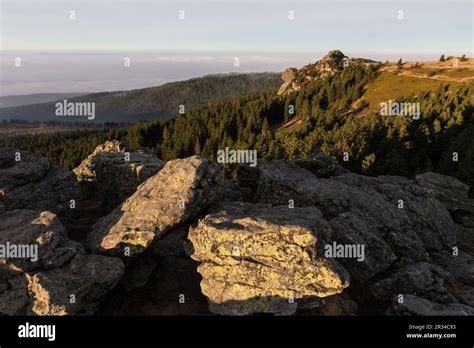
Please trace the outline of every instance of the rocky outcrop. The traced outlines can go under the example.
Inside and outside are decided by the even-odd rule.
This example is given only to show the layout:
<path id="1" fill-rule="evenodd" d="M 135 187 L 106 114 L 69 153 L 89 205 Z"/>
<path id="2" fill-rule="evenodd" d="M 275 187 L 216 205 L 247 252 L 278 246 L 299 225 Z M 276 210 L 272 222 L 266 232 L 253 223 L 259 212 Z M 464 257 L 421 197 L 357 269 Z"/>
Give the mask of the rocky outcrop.
<path id="1" fill-rule="evenodd" d="M 300 90 L 303 84 L 318 79 L 322 79 L 333 76 L 341 71 L 350 64 L 357 64 L 361 65 L 376 64 L 376 62 L 367 59 L 355 58 L 350 58 L 346 56 L 339 50 L 331 50 L 323 58 L 311 64 L 306 65 L 300 69 L 292 68 L 287 68 L 282 74 L 283 84 L 279 87 L 278 95 L 287 94 Z"/>
<path id="2" fill-rule="evenodd" d="M 221 180 L 220 167 L 215 163 L 198 156 L 168 162 L 160 172 L 143 183 L 132 196 L 108 215 L 100 219 L 94 226 L 87 240 L 87 246 L 92 252 L 119 256 L 125 259 L 141 253 L 150 247 L 153 241 L 157 240 L 168 231 L 192 218 L 213 201 L 213 189 Z"/>
<path id="3" fill-rule="evenodd" d="M 116 204 L 123 198 L 123 202 L 107 215 L 101 217 L 95 206 L 81 200 L 79 210 L 90 218 L 90 224 L 81 224 L 81 214 L 58 215 L 62 222 L 79 228 L 87 249 L 69 238 L 57 216 L 44 207 L 63 214 L 72 198 L 81 196 L 74 174 L 54 167 L 49 160 L 22 152 L 12 149 L 0 149 L 0 180 L 2 196 L 0 200 L 0 252 L 3 245 L 37 245 L 37 259 L 0 255 L 0 314 L 64 315 L 94 313 L 105 296 L 102 314 L 208 314 L 206 297 L 211 313 L 241 315 L 257 313 L 321 315 L 381 314 L 410 315 L 471 315 L 474 307 L 474 253 L 473 200 L 468 197 L 469 187 L 455 179 L 434 173 L 421 174 L 414 179 L 392 176 L 368 177 L 349 172 L 327 155 L 317 151 L 309 159 L 293 160 L 259 161 L 257 167 L 238 166 L 236 179 L 224 181 L 220 165 L 198 156 L 163 163 L 155 158 L 148 160 L 146 152 L 135 152 L 139 156 L 146 154 L 141 170 L 122 161 L 126 153 L 135 154 L 123 143 L 114 141 L 103 144 L 76 171 L 83 185 L 92 183 L 100 195 L 112 197 L 111 191 L 121 192 L 112 199 Z M 18 207 L 30 207 L 38 210 L 14 209 Z M 125 304 L 119 309 L 115 308 L 118 301 Z M 291 80 L 294 71 L 285 76 Z"/>
<path id="4" fill-rule="evenodd" d="M 65 169 L 59 169 L 55 167 L 49 159 L 33 155 L 27 152 L 10 148 L 0 148 L 0 205 L 3 206 L 0 210 L 27 209 L 42 211 L 47 210 L 58 214 L 65 213 L 81 199 L 81 193 L 79 185 L 71 172 Z"/>
<path id="5" fill-rule="evenodd" d="M 449 249 L 455 245 L 457 227 L 444 207 L 431 194 L 408 179 L 393 177 L 384 177 L 372 178 L 350 173 L 327 178 L 320 178 L 290 161 L 279 161 L 265 162 L 261 161 L 258 169 L 239 167 L 239 183 L 251 193 L 246 197 L 253 202 L 284 204 L 293 201 L 295 206 L 314 206 L 320 209 L 327 220 L 342 219 L 341 214 L 359 215 L 361 221 L 366 225 L 362 230 L 373 231 L 387 243 L 400 264 L 405 264 L 428 260 L 427 250 L 436 250 Z M 355 229 L 350 228 L 350 233 L 354 233 Z M 383 264 L 388 261 L 381 259 Z"/>
<path id="6" fill-rule="evenodd" d="M 101 201 L 105 211 L 109 211 L 117 206 L 134 193 L 139 185 L 150 177 L 154 175 L 163 167 L 165 163 L 152 154 L 142 151 L 134 151 L 124 142 L 120 142 L 116 140 L 106 142 L 97 146 L 93 153 L 86 158 L 80 165 L 73 170 L 78 179 L 89 192 L 98 192 Z"/>
<path id="7" fill-rule="evenodd" d="M 298 83 L 296 79 L 297 79 L 297 71 L 299 71 L 295 68 L 291 68 L 292 67 L 285 69 L 285 70 L 282 74 L 282 80 L 284 81 L 282 85 L 280 87 L 278 91 L 278 95 L 288 93 L 288 91 L 298 91 L 301 87 Z"/>
<path id="8" fill-rule="evenodd" d="M 188 234 L 194 248 L 193 259 L 201 261 L 198 271 L 203 277 L 200 288 L 210 301 L 210 310 L 216 313 L 223 314 L 241 315 L 255 313 L 267 313 L 290 314 L 296 310 L 300 301 L 312 301 L 320 306 L 319 299 L 342 292 L 348 285 L 348 275 L 344 269 L 331 260 L 317 256 L 316 243 L 329 238 L 329 228 L 321 218 L 321 213 L 315 208 L 296 208 L 292 209 L 287 206 L 272 207 L 268 205 L 254 205 L 246 203 L 228 203 L 217 213 L 208 215 Z"/>
<path id="9" fill-rule="evenodd" d="M 85 313 L 92 314 L 97 308 L 98 300 L 116 285 L 123 273 L 123 264 L 120 259 L 96 255 L 86 255 L 81 245 L 67 238 L 64 228 L 54 213 L 45 211 L 40 213 L 32 210 L 13 210 L 0 215 L 0 314 L 15 315 L 67 315 Z"/>
<path id="10" fill-rule="evenodd" d="M 284 160 L 268 162 L 261 160 L 257 168 L 238 167 L 238 181 L 246 200 L 256 203 L 283 204 L 299 207 L 316 207 L 322 212 L 322 218 L 330 227 L 328 246 L 360 246 L 364 251 L 364 257 L 359 258 L 345 255 L 336 259 L 349 273 L 351 283 L 360 284 L 366 293 L 373 293 L 373 301 L 382 301 L 387 307 L 398 294 L 411 294 L 436 303 L 472 306 L 473 292 L 472 269 L 472 232 L 465 220 L 457 219 L 455 213 L 462 209 L 464 217 L 469 216 L 469 207 L 473 202 L 467 197 L 468 187 L 456 180 L 439 174 L 429 173 L 419 176 L 414 180 L 392 176 L 368 177 L 340 170 L 335 163 L 332 170 L 319 170 L 325 166 L 316 165 L 309 160 L 288 161 Z M 358 303 L 362 308 L 365 303 Z"/>

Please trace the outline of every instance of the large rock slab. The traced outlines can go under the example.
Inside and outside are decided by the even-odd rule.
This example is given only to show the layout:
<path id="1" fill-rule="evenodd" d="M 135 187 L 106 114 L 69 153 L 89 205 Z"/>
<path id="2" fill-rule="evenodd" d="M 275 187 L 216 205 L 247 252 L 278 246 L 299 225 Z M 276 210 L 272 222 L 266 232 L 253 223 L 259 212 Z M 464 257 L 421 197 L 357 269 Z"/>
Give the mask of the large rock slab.
<path id="1" fill-rule="evenodd" d="M 42 212 L 38 212 L 30 210 L 13 210 L 0 215 L 0 243 L 6 250 L 9 245 L 13 247 L 20 246 L 31 246 L 36 245 L 37 249 L 37 254 L 33 254 L 31 258 L 0 258 L 0 280 L 7 278 L 12 275 L 24 272 L 36 271 L 42 269 L 50 269 L 60 267 L 69 261 L 72 257 L 78 253 L 83 253 L 83 247 L 78 243 L 68 239 L 63 226 L 55 214 L 46 211 Z"/>
<path id="2" fill-rule="evenodd" d="M 46 210 L 59 214 L 64 213 L 71 207 L 71 200 L 78 202 L 81 198 L 81 192 L 80 187 L 74 175 L 69 170 L 56 168 L 49 159 L 42 157 L 33 155 L 27 152 L 10 148 L 0 148 L 0 203 L 3 207 L 3 210 L 26 209 L 42 211 Z"/>
<path id="3" fill-rule="evenodd" d="M 455 178 L 431 172 L 428 172 L 417 176 L 415 180 L 420 186 L 425 188 L 435 196 L 451 213 L 455 222 L 456 222 L 467 227 L 474 227 L 474 201 L 468 198 L 469 186 L 464 184 Z"/>
<path id="4" fill-rule="evenodd" d="M 220 165 L 198 156 L 168 162 L 162 170 L 142 184 L 132 196 L 108 215 L 99 220 L 94 226 L 87 239 L 87 246 L 93 253 L 102 253 L 119 256 L 125 258 L 141 253 L 149 247 L 154 240 L 160 238 L 164 233 L 194 217 L 213 200 L 213 188 L 217 186 L 221 180 L 221 174 Z"/>
<path id="5" fill-rule="evenodd" d="M 120 142 L 115 140 L 106 142 L 97 146 L 93 153 L 83 160 L 81 164 L 73 170 L 78 179 L 88 191 L 97 191 L 101 200 L 105 210 L 109 211 L 117 206 L 134 193 L 139 185 L 161 170 L 165 163 L 152 154 L 142 151 L 134 151 L 124 142 Z"/>
<path id="6" fill-rule="evenodd" d="M 316 241 L 328 239 L 331 233 L 330 227 L 316 208 L 296 208 L 292 209 L 287 206 L 272 207 L 268 205 L 254 205 L 246 203 L 227 203 L 216 213 L 210 214 L 200 221 L 197 227 L 190 230 L 189 238 L 195 248 L 191 258 L 202 262 L 197 271 L 202 275 L 201 289 L 210 301 L 210 310 L 219 314 L 241 315 L 255 313 L 266 313 L 289 314 L 296 312 L 298 301 L 314 298 L 316 303 L 321 304 L 319 299 L 342 292 L 349 284 L 348 274 L 337 262 L 317 256 Z"/>
<path id="7" fill-rule="evenodd" d="M 377 274 L 386 270 L 394 263 L 397 257 L 388 244 L 378 232 L 376 227 L 367 222 L 361 214 L 357 211 L 344 213 L 331 220 L 330 224 L 334 232 L 331 241 L 337 245 L 345 246 L 347 245 L 362 248 L 363 252 L 362 257 L 345 257 L 337 259 L 351 275 L 351 281 L 358 281 L 362 282 L 372 278 Z"/>
<path id="8" fill-rule="evenodd" d="M 38 212 L 30 210 L 15 210 L 0 214 L 0 314 L 13 315 L 67 315 L 85 313 L 92 314 L 97 308 L 98 302 L 104 295 L 108 291 L 116 285 L 123 273 L 123 264 L 120 259 L 96 255 L 86 255 L 81 245 L 67 238 L 64 228 L 54 213 L 48 212 Z"/>

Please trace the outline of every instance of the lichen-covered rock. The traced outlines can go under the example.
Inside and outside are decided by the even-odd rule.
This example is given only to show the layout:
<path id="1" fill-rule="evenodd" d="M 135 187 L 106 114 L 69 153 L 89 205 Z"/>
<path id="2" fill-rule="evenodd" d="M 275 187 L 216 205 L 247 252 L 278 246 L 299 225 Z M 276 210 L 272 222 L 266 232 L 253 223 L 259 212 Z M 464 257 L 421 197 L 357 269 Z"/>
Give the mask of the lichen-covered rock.
<path id="1" fill-rule="evenodd" d="M 83 248 L 80 244 L 69 239 L 66 234 L 63 226 L 55 214 L 46 211 L 42 212 L 38 212 L 30 210 L 13 210 L 0 215 L 0 245 L 7 247 L 8 245 L 15 246 L 26 246 L 37 245 L 37 254 L 29 258 L 0 258 L 0 281 L 11 275 L 20 273 L 60 267 L 67 263 L 75 254 L 83 252 Z"/>
<path id="2" fill-rule="evenodd" d="M 416 176 L 415 180 L 417 184 L 428 189 L 432 190 L 438 199 L 442 201 L 446 201 L 450 199 L 457 198 L 466 198 L 469 191 L 469 186 L 452 177 L 436 173 L 431 172 L 427 172 Z"/>
<path id="3" fill-rule="evenodd" d="M 29 310 L 29 314 L 40 315 L 59 315 L 82 314 L 93 314 L 98 308 L 98 304 L 97 300 L 102 297 L 115 286 L 120 278 L 123 274 L 123 263 L 117 258 L 113 258 L 100 255 L 85 255 L 77 254 L 69 263 L 66 267 L 58 268 L 44 272 L 39 272 L 29 277 L 28 291 L 32 302 Z"/>
<path id="4" fill-rule="evenodd" d="M 117 204 L 131 194 L 122 204 L 101 218 L 100 199 L 90 196 L 80 202 L 75 214 L 64 214 L 71 199 L 81 196 L 73 192 L 79 186 L 73 173 L 54 168 L 49 160 L 12 149 L 0 149 L 0 249 L 6 245 L 37 245 L 37 259 L 0 256 L 0 315 L 61 315 L 93 313 L 106 293 L 115 287 L 106 301 L 103 313 L 176 314 L 208 314 L 206 296 L 212 313 L 238 315 L 258 313 L 320 315 L 382 314 L 411 315 L 472 315 L 474 306 L 474 201 L 468 197 L 469 187 L 455 179 L 434 173 L 420 174 L 414 180 L 396 176 L 369 177 L 349 172 L 328 156 L 318 152 L 303 160 L 258 161 L 258 167 L 238 166 L 237 179 L 223 181 L 220 165 L 197 156 L 169 162 L 160 170 L 163 163 L 145 151 L 133 151 L 124 143 L 114 141 L 100 145 L 76 172 L 82 183 L 93 184 L 103 202 Z M 82 241 L 95 223 L 87 239 L 87 250 L 104 255 L 86 255 L 82 245 L 69 239 L 58 217 L 41 207 L 48 207 L 57 212 L 71 237 Z M 350 247 L 341 255 L 326 252 L 338 246 Z M 288 71 L 287 80 L 295 84 L 299 77 Z M 82 234 L 73 234 L 70 226 L 78 226 Z M 351 250 L 363 251 L 361 255 L 344 254 Z M 124 308 L 114 308 L 126 296 Z M 144 168 L 136 157 L 144 155 Z M 124 164 L 128 151 L 132 163 Z M 180 295 L 185 295 L 186 306 L 182 306 Z M 13 208 L 30 207 L 40 211 Z"/>
<path id="5" fill-rule="evenodd" d="M 49 159 L 33 155 L 27 152 L 10 148 L 0 148 L 0 203 L 3 207 L 3 210 L 26 209 L 42 211 L 47 210 L 58 214 L 66 212 L 70 208 L 71 200 L 78 201 L 81 199 L 81 192 L 80 187 L 74 175 L 69 170 L 56 168 Z"/>
<path id="6" fill-rule="evenodd" d="M 2 253 L 0 257 L 0 314 L 13 315 L 68 315 L 82 313 L 93 313 L 97 307 L 97 303 L 106 292 L 115 286 L 123 273 L 123 264 L 121 259 L 95 255 L 85 255 L 84 249 L 79 243 L 69 240 L 62 225 L 54 213 L 48 212 L 38 212 L 30 210 L 15 210 L 0 214 L 0 246 Z"/>
<path id="7" fill-rule="evenodd" d="M 359 283 L 363 292 L 372 292 L 376 298 L 368 301 L 376 300 L 388 303 L 396 295 L 404 293 L 422 296 L 426 299 L 445 304 L 458 303 L 472 307 L 474 299 L 472 268 L 473 229 L 468 227 L 473 201 L 467 197 L 468 187 L 455 179 L 438 174 L 430 173 L 418 176 L 415 180 L 394 176 L 369 177 L 352 173 L 320 173 L 317 166 L 313 169 L 304 161 L 260 161 L 257 168 L 238 167 L 238 179 L 247 200 L 254 202 L 281 204 L 293 202 L 295 206 L 305 207 L 312 206 L 317 207 L 331 226 L 332 234 L 329 243 L 364 246 L 365 254 L 363 260 L 344 257 L 337 259 L 350 274 L 352 283 Z M 374 285 L 367 282 L 374 278 Z"/>
<path id="8" fill-rule="evenodd" d="M 165 163 L 152 154 L 141 151 L 132 151 L 125 142 L 120 142 L 115 140 L 106 142 L 97 146 L 93 153 L 86 158 L 80 165 L 73 170 L 78 179 L 88 191 L 98 191 L 99 197 L 102 201 L 104 209 L 108 211 L 114 208 L 134 193 L 140 184 L 161 170 Z"/>
<path id="9" fill-rule="evenodd" d="M 132 196 L 108 215 L 99 220 L 94 226 L 87 240 L 88 247 L 92 252 L 116 255 L 125 258 L 141 253 L 149 247 L 154 240 L 159 238 L 165 233 L 180 224 L 194 217 L 213 200 L 213 189 L 221 180 L 221 171 L 219 165 L 206 159 L 196 156 L 168 162 L 162 170 L 142 184 Z M 124 247 L 129 247 L 129 255 L 125 255 Z"/>
<path id="10" fill-rule="evenodd" d="M 216 313 L 240 315 L 254 313 L 267 313 L 290 314 L 296 310 L 298 301 L 309 297 L 321 298 L 339 293 L 349 284 L 347 272 L 335 261 L 315 256 L 317 253 L 316 242 L 330 237 L 330 228 L 317 208 L 296 208 L 292 209 L 287 206 L 272 207 L 268 205 L 255 205 L 244 203 L 228 203 L 217 213 L 209 214 L 199 222 L 198 226 L 190 231 L 189 236 L 194 248 L 192 258 L 202 262 L 197 271 L 204 277 L 201 283 L 202 292 L 209 298 L 210 310 Z"/>

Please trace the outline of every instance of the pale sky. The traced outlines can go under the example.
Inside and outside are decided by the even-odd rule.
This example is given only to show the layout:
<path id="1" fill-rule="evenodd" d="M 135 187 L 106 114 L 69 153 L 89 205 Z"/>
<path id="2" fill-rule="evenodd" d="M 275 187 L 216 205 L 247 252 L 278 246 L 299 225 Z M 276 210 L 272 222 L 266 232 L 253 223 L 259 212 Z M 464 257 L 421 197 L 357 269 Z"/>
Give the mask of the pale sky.
<path id="1" fill-rule="evenodd" d="M 1 95 L 47 92 L 79 92 L 137 88 L 212 73 L 237 71 L 282 71 L 285 67 L 303 65 L 316 60 L 330 49 L 340 49 L 347 55 L 382 60 L 402 57 L 406 60 L 437 59 L 440 54 L 473 56 L 473 0 L 417 1 L 319 1 L 195 0 L 191 1 L 135 0 L 44 1 L 0 0 L 1 20 Z M 123 70 L 123 57 L 130 57 L 133 69 Z M 242 65 L 237 69 L 233 66 L 233 58 L 239 56 Z M 16 57 L 22 58 L 22 65 L 19 69 L 13 63 Z M 289 18 L 289 10 L 294 11 L 294 19 Z M 184 19 L 179 18 L 180 10 L 184 10 Z M 75 19 L 70 19 L 71 11 L 75 12 Z"/>

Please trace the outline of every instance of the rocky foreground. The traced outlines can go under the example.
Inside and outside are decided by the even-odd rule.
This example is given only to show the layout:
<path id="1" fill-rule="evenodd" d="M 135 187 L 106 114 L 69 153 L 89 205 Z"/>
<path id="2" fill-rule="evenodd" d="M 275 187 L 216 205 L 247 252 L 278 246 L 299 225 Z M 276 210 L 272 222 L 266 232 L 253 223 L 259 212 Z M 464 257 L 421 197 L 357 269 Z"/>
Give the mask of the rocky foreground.
<path id="1" fill-rule="evenodd" d="M 126 144 L 115 141 L 101 145 L 73 172 L 55 168 L 49 160 L 14 149 L 0 149 L 0 315 L 145 314 L 205 314 L 244 315 L 264 313 L 283 315 L 353 315 L 376 314 L 399 315 L 474 315 L 474 201 L 468 197 L 469 187 L 453 178 L 434 173 L 419 174 L 414 180 L 392 176 L 368 177 L 349 172 L 321 152 L 305 160 L 259 161 L 258 167 L 238 166 L 236 179 L 225 180 L 221 165 L 198 156 L 164 162 L 145 150 L 133 151 Z"/>

